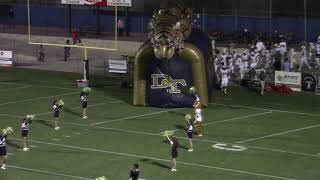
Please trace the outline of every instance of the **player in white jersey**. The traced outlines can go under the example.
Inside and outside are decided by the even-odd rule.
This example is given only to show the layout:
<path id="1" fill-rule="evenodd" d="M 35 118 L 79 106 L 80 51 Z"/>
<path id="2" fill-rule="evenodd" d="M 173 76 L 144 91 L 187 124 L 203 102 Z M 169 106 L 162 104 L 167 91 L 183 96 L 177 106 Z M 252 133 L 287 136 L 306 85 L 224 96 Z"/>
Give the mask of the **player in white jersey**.
<path id="1" fill-rule="evenodd" d="M 226 49 L 223 49 L 223 51 L 221 55 L 222 62 L 225 64 L 227 63 L 227 59 L 228 55 L 226 52 Z"/>
<path id="2" fill-rule="evenodd" d="M 289 54 L 290 60 L 290 69 L 293 70 L 294 69 L 294 65 L 296 62 L 296 53 L 293 47 L 292 49 L 291 47 L 290 52 L 290 56 Z"/>
<path id="3" fill-rule="evenodd" d="M 225 94 L 227 94 L 227 89 L 229 77 L 229 71 L 226 66 L 225 67 L 224 65 L 220 71 L 221 81 L 221 91 Z"/>
<path id="4" fill-rule="evenodd" d="M 195 119 L 194 125 L 197 133 L 199 137 L 200 136 L 203 136 L 203 130 L 201 122 L 202 124 L 202 110 L 199 96 L 196 94 L 195 93 L 196 98 L 195 102 L 193 106 L 194 109 Z"/>
<path id="5" fill-rule="evenodd" d="M 316 46 L 316 51 L 315 60 L 317 64 L 317 67 L 320 68 L 320 43 L 317 43 Z"/>
<path id="6" fill-rule="evenodd" d="M 311 68 L 311 67 L 308 62 L 308 57 L 307 53 L 306 46 L 302 46 L 301 49 L 302 49 L 301 52 L 301 58 L 299 70 L 300 72 L 302 67 L 305 63 L 307 65 L 310 70 Z"/>

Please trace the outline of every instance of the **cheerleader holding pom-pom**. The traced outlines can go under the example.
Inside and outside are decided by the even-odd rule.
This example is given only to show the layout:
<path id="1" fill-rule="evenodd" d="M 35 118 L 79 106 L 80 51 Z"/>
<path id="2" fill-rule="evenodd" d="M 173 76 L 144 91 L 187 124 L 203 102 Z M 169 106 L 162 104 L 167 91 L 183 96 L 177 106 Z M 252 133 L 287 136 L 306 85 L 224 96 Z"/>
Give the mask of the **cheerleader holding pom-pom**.
<path id="1" fill-rule="evenodd" d="M 53 108 L 54 124 L 54 128 L 55 130 L 59 130 L 60 128 L 58 124 L 58 122 L 60 118 L 60 113 L 62 106 L 63 108 L 64 103 L 62 99 L 61 98 L 58 102 L 58 100 L 54 100 L 53 104 Z"/>
<path id="2" fill-rule="evenodd" d="M 178 156 L 178 150 L 179 144 L 177 138 L 173 136 L 174 132 L 175 131 L 171 131 L 169 130 L 162 133 L 162 135 L 166 137 L 167 137 L 167 139 L 171 145 L 171 151 L 172 163 L 172 167 L 171 171 L 177 171 L 176 166 L 176 159 Z"/>
<path id="3" fill-rule="evenodd" d="M 87 113 L 88 104 L 87 99 L 88 96 L 91 91 L 91 88 L 90 87 L 86 87 L 84 88 L 83 89 L 83 90 L 80 95 L 80 97 L 82 104 L 82 117 L 83 119 L 87 119 L 88 118 Z"/>
<path id="4" fill-rule="evenodd" d="M 12 127 L 8 127 L 4 129 L 0 132 L 0 166 L 2 170 L 5 170 L 6 168 L 6 163 L 8 158 L 7 154 L 6 145 L 7 136 L 13 132 L 13 131 Z"/>
<path id="5" fill-rule="evenodd" d="M 191 152 L 193 152 L 193 145 L 192 141 L 193 135 L 193 123 L 191 122 L 192 116 L 189 114 L 188 113 L 185 117 L 185 119 L 187 122 L 187 136 L 189 140 L 189 147 L 188 151 Z"/>
<path id="6" fill-rule="evenodd" d="M 33 118 L 34 120 L 34 115 L 28 114 L 22 121 L 21 129 L 21 133 L 23 140 L 23 146 L 22 150 L 24 151 L 28 151 L 29 150 L 28 145 L 28 139 L 29 127 L 32 122 Z"/>

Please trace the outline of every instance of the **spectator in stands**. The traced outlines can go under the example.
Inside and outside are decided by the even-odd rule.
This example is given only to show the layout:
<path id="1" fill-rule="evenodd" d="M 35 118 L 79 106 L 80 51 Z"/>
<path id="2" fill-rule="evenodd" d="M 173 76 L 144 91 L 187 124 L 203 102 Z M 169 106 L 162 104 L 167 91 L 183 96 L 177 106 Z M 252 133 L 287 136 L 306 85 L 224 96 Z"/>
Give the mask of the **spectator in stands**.
<path id="1" fill-rule="evenodd" d="M 117 24 L 117 25 L 119 36 L 123 36 L 124 32 L 125 24 L 124 26 L 124 21 L 120 18 L 119 17 Z"/>
<path id="2" fill-rule="evenodd" d="M 14 21 L 15 13 L 13 8 L 11 6 L 8 12 L 8 19 L 9 29 L 10 27 L 14 28 Z"/>
<path id="3" fill-rule="evenodd" d="M 68 61 L 67 60 L 70 56 L 70 47 L 66 47 L 68 46 L 64 47 L 64 61 Z M 66 40 L 66 45 L 70 45 L 70 40 Z"/>
<path id="4" fill-rule="evenodd" d="M 79 29 L 74 29 L 72 32 L 73 45 L 74 44 L 80 43 L 78 44 L 82 43 L 81 42 Z"/>
<path id="5" fill-rule="evenodd" d="M 45 50 L 42 44 L 40 46 L 39 44 L 38 51 L 38 61 L 44 61 L 44 56 Z"/>
<path id="6" fill-rule="evenodd" d="M 282 70 L 286 72 L 290 72 L 290 64 L 288 58 L 285 58 L 284 62 L 282 66 Z"/>
<path id="7" fill-rule="evenodd" d="M 130 172 L 130 180 L 138 180 L 139 176 L 139 166 L 136 162 L 131 169 Z"/>

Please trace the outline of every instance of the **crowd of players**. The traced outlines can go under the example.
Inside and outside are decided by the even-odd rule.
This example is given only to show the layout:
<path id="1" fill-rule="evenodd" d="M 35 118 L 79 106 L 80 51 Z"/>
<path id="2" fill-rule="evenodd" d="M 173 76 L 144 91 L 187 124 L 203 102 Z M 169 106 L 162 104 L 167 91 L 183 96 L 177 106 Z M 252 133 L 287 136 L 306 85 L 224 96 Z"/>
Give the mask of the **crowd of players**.
<path id="1" fill-rule="evenodd" d="M 303 45 L 296 49 L 292 47 L 289 49 L 288 45 L 285 39 L 281 39 L 278 43 L 263 42 L 259 40 L 251 44 L 250 47 L 239 50 L 232 45 L 227 48 L 220 50 L 217 48 L 214 40 L 212 42 L 213 53 L 214 55 L 215 70 L 218 82 L 220 82 L 220 85 L 222 92 L 227 93 L 227 86 L 230 78 L 241 80 L 246 73 L 254 70 L 257 72 L 266 72 L 271 74 L 275 71 L 302 72 L 305 69 L 320 69 L 320 35 L 315 42 L 311 42 L 307 45 Z"/>

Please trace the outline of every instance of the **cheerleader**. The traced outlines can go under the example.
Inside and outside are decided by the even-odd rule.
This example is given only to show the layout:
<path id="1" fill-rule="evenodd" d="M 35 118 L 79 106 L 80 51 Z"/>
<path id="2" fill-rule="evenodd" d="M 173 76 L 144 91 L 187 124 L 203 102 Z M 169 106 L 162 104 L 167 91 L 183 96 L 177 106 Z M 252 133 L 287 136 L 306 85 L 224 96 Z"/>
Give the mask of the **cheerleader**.
<path id="1" fill-rule="evenodd" d="M 60 130 L 60 128 L 58 124 L 58 122 L 60 118 L 60 113 L 61 109 L 64 104 L 65 103 L 61 100 L 57 101 L 58 100 L 54 100 L 53 105 L 53 109 L 54 125 L 54 130 Z"/>
<path id="2" fill-rule="evenodd" d="M 172 136 L 167 136 L 167 138 L 171 145 L 171 149 L 172 163 L 172 167 L 171 171 L 177 171 L 176 166 L 176 159 L 178 156 L 178 147 L 179 145 L 176 137 Z"/>
<path id="3" fill-rule="evenodd" d="M 29 149 L 27 145 L 28 143 L 28 139 L 29 127 L 32 122 L 32 121 L 34 117 L 33 115 L 28 114 L 22 121 L 21 129 L 21 133 L 23 140 L 23 146 L 22 150 L 24 151 L 28 151 Z"/>
<path id="4" fill-rule="evenodd" d="M 187 114 L 185 117 L 185 118 L 187 122 L 187 135 L 189 142 L 189 147 L 188 151 L 191 152 L 193 152 L 193 145 L 192 141 L 193 135 L 193 123 L 189 121 L 192 119 L 192 118 L 190 114 Z"/>
<path id="5" fill-rule="evenodd" d="M 2 170 L 5 170 L 6 168 L 6 163 L 8 158 L 7 154 L 6 145 L 7 135 L 13 132 L 13 129 L 11 127 L 7 127 L 9 128 L 3 129 L 0 133 L 0 166 Z"/>
<path id="6" fill-rule="evenodd" d="M 87 110 L 88 106 L 87 99 L 88 96 L 90 91 L 91 91 L 91 88 L 87 87 L 86 87 L 84 88 L 83 89 L 83 90 L 80 95 L 80 97 L 82 104 L 82 117 L 83 119 L 87 119 L 88 118 L 87 114 Z"/>

